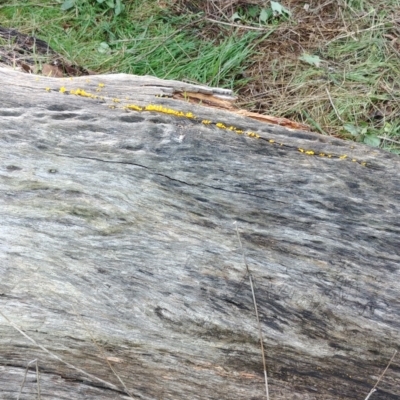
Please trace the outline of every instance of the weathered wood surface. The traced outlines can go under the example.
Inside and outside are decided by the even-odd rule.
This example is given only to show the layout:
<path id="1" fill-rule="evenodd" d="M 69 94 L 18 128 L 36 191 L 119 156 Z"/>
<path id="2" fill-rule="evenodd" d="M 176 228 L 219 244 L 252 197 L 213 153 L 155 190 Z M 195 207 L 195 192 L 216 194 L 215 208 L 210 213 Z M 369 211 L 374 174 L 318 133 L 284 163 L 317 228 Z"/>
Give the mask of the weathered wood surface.
<path id="1" fill-rule="evenodd" d="M 41 399 L 123 399 L 131 397 L 136 399 L 265 399 L 261 356 L 251 294 L 233 222 L 238 224 L 247 260 L 254 278 L 267 358 L 270 399 L 364 399 L 400 342 L 400 257 L 399 242 L 400 189 L 399 158 L 381 151 L 306 132 L 292 131 L 255 121 L 227 112 L 154 95 L 197 89 L 191 85 L 120 75 L 59 80 L 34 76 L 0 68 L 0 221 L 0 399 L 17 399 L 28 361 L 39 360 Z M 400 362 L 396 358 L 370 400 L 400 398 Z M 126 110 L 124 104 L 146 105 L 150 103 L 195 114 L 196 119 L 155 112 Z M 32 363 L 20 399 L 34 399 L 37 394 L 36 375 Z M 204 119 L 258 133 L 261 139 L 199 122 Z M 78 87 L 103 99 L 88 98 L 67 94 Z M 333 156 L 305 155 L 308 150 Z M 116 378 L 110 364 L 125 386 Z"/>

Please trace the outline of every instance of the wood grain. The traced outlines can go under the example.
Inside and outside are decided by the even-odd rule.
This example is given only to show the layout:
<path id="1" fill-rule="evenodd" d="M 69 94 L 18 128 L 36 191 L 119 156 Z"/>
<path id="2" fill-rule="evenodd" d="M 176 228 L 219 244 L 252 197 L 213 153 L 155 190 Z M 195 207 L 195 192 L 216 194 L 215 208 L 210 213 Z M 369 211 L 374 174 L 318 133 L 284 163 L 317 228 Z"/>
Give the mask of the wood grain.
<path id="1" fill-rule="evenodd" d="M 246 257 L 254 279 L 267 359 L 271 399 L 364 399 L 400 343 L 400 278 L 399 263 L 400 165 L 398 157 L 376 149 L 310 133 L 270 125 L 228 112 L 173 99 L 172 94 L 189 91 L 230 97 L 230 92 L 148 77 L 109 75 L 68 79 L 44 78 L 0 68 L 0 314 L 0 398 L 16 400 L 28 362 L 38 359 L 41 399 L 265 399 L 262 364 L 252 298 L 233 222 L 237 221 Z M 400 364 L 396 358 L 370 400 L 399 399 Z M 37 397 L 36 371 L 32 363 L 20 399 Z M 157 112 L 127 110 L 129 103 L 142 107 L 153 104 L 184 113 L 183 117 Z M 79 88 L 92 97 L 70 94 Z"/>

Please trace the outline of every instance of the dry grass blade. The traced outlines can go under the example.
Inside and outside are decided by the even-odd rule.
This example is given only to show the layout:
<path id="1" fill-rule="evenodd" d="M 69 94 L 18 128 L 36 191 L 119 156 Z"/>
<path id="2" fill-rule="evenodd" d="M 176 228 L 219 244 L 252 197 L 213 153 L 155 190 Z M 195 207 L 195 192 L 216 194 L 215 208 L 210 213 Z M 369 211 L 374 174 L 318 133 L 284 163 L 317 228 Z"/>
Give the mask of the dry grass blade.
<path id="1" fill-rule="evenodd" d="M 86 376 L 99 382 L 107 387 L 118 392 L 122 391 L 118 387 L 113 384 L 103 380 L 65 361 L 58 356 L 47 349 L 43 346 L 38 343 L 32 338 L 23 331 L 7 317 L 0 310 L 0 315 L 16 330 L 22 335 L 36 346 L 51 356 L 65 365 L 81 373 Z"/>
<path id="2" fill-rule="evenodd" d="M 92 333 L 85 322 L 82 318 L 80 318 L 78 313 L 74 307 L 74 310 L 75 313 L 79 318 L 85 329 L 88 333 L 93 343 L 96 347 L 101 355 L 106 361 L 110 369 L 114 375 L 116 377 L 123 387 L 126 393 L 131 399 L 135 399 L 134 398 L 127 387 L 110 362 L 105 353 L 103 349 L 98 343 L 95 339 Z"/>
<path id="3" fill-rule="evenodd" d="M 384 141 L 388 141 L 393 143 L 400 144 L 400 141 L 395 140 L 387 137 L 385 136 L 378 136 L 378 138 L 384 140 Z"/>
<path id="4" fill-rule="evenodd" d="M 257 321 L 258 329 L 259 333 L 260 345 L 262 356 L 263 365 L 265 382 L 266 396 L 267 400 L 269 400 L 268 380 L 265 355 L 263 342 L 262 331 L 260 322 L 259 317 L 257 304 L 255 294 L 252 276 L 249 268 L 247 263 L 243 247 L 241 241 L 240 236 L 236 222 L 235 221 L 236 227 L 236 231 L 241 251 L 243 256 L 243 260 L 246 267 L 246 271 L 249 277 L 249 280 L 252 292 L 253 300 L 254 307 Z"/>
<path id="5" fill-rule="evenodd" d="M 365 399 L 366 400 L 368 400 L 373 393 L 377 390 L 376 388 L 386 372 L 393 361 L 397 353 L 397 350 L 395 350 L 385 369 L 379 377 L 376 383 L 369 393 Z"/>
<path id="6" fill-rule="evenodd" d="M 23 380 L 21 385 L 20 390 L 17 397 L 17 400 L 19 400 L 24 386 L 25 384 L 28 371 L 31 364 L 35 364 L 36 365 L 37 385 L 38 400 L 42 399 L 41 398 L 40 389 L 40 381 L 38 364 L 38 360 L 37 359 L 31 360 L 33 361 L 28 362 L 25 372 Z"/>
<path id="7" fill-rule="evenodd" d="M 342 122 L 344 122 L 342 118 L 340 116 L 334 104 L 329 91 L 327 87 L 325 87 L 327 94 L 329 98 L 331 104 L 333 108 L 338 119 Z"/>
<path id="8" fill-rule="evenodd" d="M 238 24 L 225 22 L 221 21 L 218 21 L 210 18 L 206 18 L 207 21 L 218 24 L 229 26 L 237 28 L 260 31 L 266 32 L 269 30 L 265 28 L 256 27 L 245 25 Z"/>

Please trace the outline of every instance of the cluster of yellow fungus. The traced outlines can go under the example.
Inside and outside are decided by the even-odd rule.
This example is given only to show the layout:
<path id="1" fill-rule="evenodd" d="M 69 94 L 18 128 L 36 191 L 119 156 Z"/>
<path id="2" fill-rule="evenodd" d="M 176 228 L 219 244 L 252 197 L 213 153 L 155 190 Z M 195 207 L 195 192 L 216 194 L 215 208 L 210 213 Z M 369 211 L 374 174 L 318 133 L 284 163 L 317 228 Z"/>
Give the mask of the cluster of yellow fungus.
<path id="1" fill-rule="evenodd" d="M 98 96 L 92 94 L 85 91 L 85 90 L 79 88 L 77 89 L 73 89 L 69 91 L 69 93 L 75 95 L 84 97 L 93 98 L 98 98 Z"/>
<path id="2" fill-rule="evenodd" d="M 165 107 L 161 105 L 151 104 L 145 106 L 141 106 L 134 104 L 130 104 L 123 106 L 123 109 L 141 112 L 145 111 L 162 113 L 178 117 L 182 117 L 195 120 L 199 120 L 192 112 L 186 112 Z M 232 125 L 228 126 L 221 122 L 213 122 L 210 120 L 204 119 L 198 121 L 205 125 L 212 125 L 222 130 L 226 130 L 234 132 L 238 134 L 244 134 L 249 137 L 258 139 L 262 137 L 255 132 L 249 131 L 244 131 Z M 311 156 L 316 155 L 322 157 L 341 159 L 347 159 L 348 155 L 337 155 L 329 154 L 308 149 L 298 148 L 297 150 L 302 153 Z M 63 85 L 59 90 L 60 93 L 66 93 L 96 99 L 104 99 L 104 98 L 87 92 L 79 88 L 68 91 Z M 363 166 L 367 166 L 366 162 L 361 162 L 353 158 L 350 160 Z M 99 83 L 96 91 L 100 91 L 105 86 L 103 83 Z M 261 138 L 272 144 L 277 142 L 273 139 Z M 119 103 L 122 101 L 114 97 L 111 102 L 115 103 Z M 113 109 L 118 108 L 114 105 L 109 105 L 109 108 Z M 46 87 L 45 90 L 50 93 L 50 88 Z M 284 146 L 284 143 L 277 143 L 280 146 Z"/>
<path id="3" fill-rule="evenodd" d="M 247 132 L 247 136 L 255 138 L 260 138 L 260 135 L 256 134 L 258 133 L 252 132 Z"/>
<path id="4" fill-rule="evenodd" d="M 167 108 L 161 105 L 150 104 L 144 107 L 144 111 L 151 111 L 163 113 L 179 117 L 183 117 L 191 119 L 195 119 L 195 116 L 190 112 L 185 112 Z"/>
<path id="5" fill-rule="evenodd" d="M 104 83 L 99 83 L 97 89 L 96 87 L 96 92 L 101 92 L 105 85 Z"/>
<path id="6" fill-rule="evenodd" d="M 133 104 L 131 104 L 124 107 L 126 109 L 137 111 L 143 111 L 143 107 L 138 106 Z"/>
<path id="7" fill-rule="evenodd" d="M 68 91 L 65 87 L 66 86 L 62 86 L 59 90 L 60 93 L 70 93 L 68 94 L 84 97 L 96 99 L 101 98 L 103 97 L 100 97 L 91 93 L 87 92 L 83 89 L 78 88 L 76 89 L 72 89 Z M 52 89 L 48 88 L 46 88 L 46 92 L 47 90 L 48 92 Z"/>

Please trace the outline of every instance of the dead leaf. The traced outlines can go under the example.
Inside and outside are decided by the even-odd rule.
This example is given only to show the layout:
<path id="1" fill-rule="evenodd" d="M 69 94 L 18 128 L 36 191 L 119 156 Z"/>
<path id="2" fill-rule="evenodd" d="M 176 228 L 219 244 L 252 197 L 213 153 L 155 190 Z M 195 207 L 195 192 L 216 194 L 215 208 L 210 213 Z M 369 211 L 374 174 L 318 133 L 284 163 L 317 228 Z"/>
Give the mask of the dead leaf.
<path id="1" fill-rule="evenodd" d="M 48 64 L 44 64 L 42 68 L 42 75 L 49 77 L 52 77 L 59 78 L 63 77 L 63 72 L 60 70 L 58 66 Z"/>
<path id="2" fill-rule="evenodd" d="M 32 72 L 32 67 L 27 64 L 26 64 L 22 62 L 21 61 L 20 65 L 23 71 L 27 72 L 28 73 L 32 73 L 33 71 Z"/>

